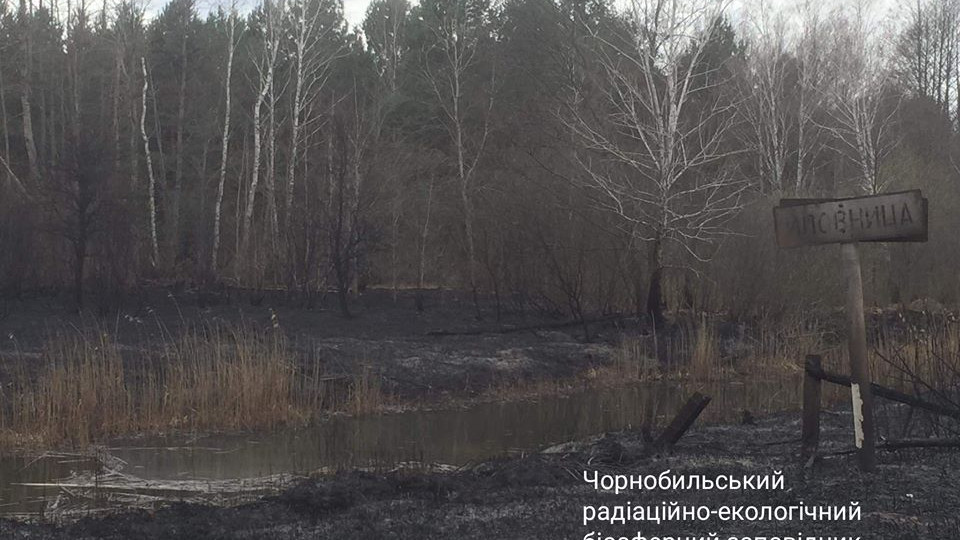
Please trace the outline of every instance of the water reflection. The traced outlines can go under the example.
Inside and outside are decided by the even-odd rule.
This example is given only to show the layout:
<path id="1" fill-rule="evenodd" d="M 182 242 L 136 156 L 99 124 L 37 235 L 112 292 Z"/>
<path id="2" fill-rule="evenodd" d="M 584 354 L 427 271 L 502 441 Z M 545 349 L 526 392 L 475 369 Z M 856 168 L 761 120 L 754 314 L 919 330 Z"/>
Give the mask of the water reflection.
<path id="1" fill-rule="evenodd" d="M 634 428 L 670 419 L 690 392 L 698 390 L 714 397 L 704 416 L 704 421 L 731 421 L 745 409 L 758 413 L 792 407 L 798 403 L 797 385 L 792 381 L 775 382 L 731 383 L 682 387 L 676 384 L 647 384 L 610 389 L 593 389 L 567 396 L 547 396 L 536 400 L 480 404 L 463 410 L 417 411 L 352 418 L 338 417 L 308 428 L 284 430 L 268 434 L 232 434 L 116 441 L 107 447 L 110 454 L 124 461 L 123 472 L 145 480 L 215 480 L 262 477 L 282 473 L 298 473 L 362 466 L 392 466 L 402 461 L 462 465 L 496 456 L 540 449 L 547 446 L 608 431 Z M 58 488 L 18 486 L 23 483 L 55 482 L 70 476 L 71 472 L 90 471 L 91 461 L 57 457 L 40 459 L 0 456 L 0 514 L 40 513 Z"/>

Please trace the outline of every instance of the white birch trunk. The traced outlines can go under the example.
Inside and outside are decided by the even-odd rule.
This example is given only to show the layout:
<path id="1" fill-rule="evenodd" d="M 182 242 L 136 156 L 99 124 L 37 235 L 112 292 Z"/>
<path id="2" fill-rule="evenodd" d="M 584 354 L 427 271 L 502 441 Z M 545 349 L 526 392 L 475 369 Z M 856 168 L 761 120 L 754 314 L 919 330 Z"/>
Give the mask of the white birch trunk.
<path id="1" fill-rule="evenodd" d="M 285 188 L 284 213 L 284 230 L 289 242 L 293 222 L 292 217 L 293 202 L 298 155 L 300 144 L 300 113 L 302 106 L 303 68 L 303 50 L 298 42 L 296 76 L 291 131 L 291 148 L 288 166 L 287 182 Z"/>
<path id="2" fill-rule="evenodd" d="M 20 97 L 21 101 L 22 119 L 24 142 L 28 158 L 30 174 L 35 183 L 39 178 L 39 173 L 38 160 L 33 128 L 32 117 L 31 95 L 29 82 L 25 81 L 22 84 L 22 89 Z"/>
<path id="3" fill-rule="evenodd" d="M 37 152 L 33 128 L 31 99 L 32 71 L 32 26 L 33 14 L 28 12 L 25 2 L 21 2 L 20 12 L 21 16 L 28 21 L 24 39 L 25 45 L 23 63 L 23 68 L 20 92 L 21 114 L 25 149 L 28 157 L 29 168 L 31 180 L 35 183 L 39 178 L 39 172 Z"/>
<path id="4" fill-rule="evenodd" d="M 215 203 L 213 241 L 211 259 L 211 271 L 216 272 L 218 265 L 220 240 L 222 204 L 224 195 L 229 147 L 231 111 L 231 81 L 235 47 L 235 35 L 236 17 L 235 13 L 231 13 L 229 23 L 227 61 L 225 84 L 225 108 L 222 135 L 221 157 L 220 162 L 217 196 Z"/>
<path id="5" fill-rule="evenodd" d="M 296 171 L 300 141 L 300 119 L 303 106 L 303 92 L 304 66 L 306 50 L 306 15 L 304 11 L 305 7 L 301 6 L 297 22 L 297 33 L 295 41 L 295 86 L 293 102 L 293 112 L 291 120 L 291 151 L 287 168 L 288 176 L 285 191 L 284 209 L 285 231 L 289 239 L 292 222 L 292 216 L 293 198 L 295 186 Z"/>
<path id="6" fill-rule="evenodd" d="M 157 234 L 156 204 L 155 195 L 155 178 L 152 165 L 152 160 L 146 127 L 147 96 L 149 84 L 148 74 L 144 57 L 141 57 L 141 63 L 144 80 L 142 92 L 142 106 L 140 124 L 140 129 L 143 142 L 148 175 L 148 192 L 150 228 L 151 238 L 152 257 L 151 264 L 155 267 L 159 266 L 160 262 L 159 248 Z"/>
<path id="7" fill-rule="evenodd" d="M 264 83 L 261 90 L 255 101 L 253 111 L 253 156 L 250 185 L 248 190 L 246 204 L 243 216 L 243 221 L 241 245 L 241 253 L 238 253 L 237 261 L 248 255 L 249 246 L 256 195 L 259 183 L 259 172 L 261 156 L 261 141 L 262 127 L 260 113 L 264 97 L 268 88 Z"/>
<path id="8" fill-rule="evenodd" d="M 325 26 L 322 18 L 323 10 L 319 4 L 310 0 L 296 0 L 290 4 L 292 14 L 295 18 L 293 35 L 294 57 L 294 94 L 292 100 L 290 151 L 287 166 L 287 175 L 283 201 L 284 219 L 283 228 L 288 238 L 290 235 L 298 162 L 302 155 L 301 149 L 304 145 L 304 130 L 313 120 L 311 113 L 313 100 L 321 94 L 329 68 L 333 60 L 341 54 L 340 48 L 325 48 L 321 41 L 331 30 L 333 26 Z"/>
<path id="9" fill-rule="evenodd" d="M 251 180 L 244 212 L 241 246 L 241 251 L 237 256 L 238 261 L 249 256 L 250 242 L 257 191 L 259 185 L 262 150 L 263 125 L 261 115 L 261 110 L 272 88 L 279 44 L 279 38 L 275 27 L 277 14 L 275 6 L 267 5 L 267 34 L 265 38 L 263 54 L 260 60 L 257 64 L 259 91 L 253 107 L 254 139 L 253 144 L 253 160 L 251 174 Z"/>
<path id="10" fill-rule="evenodd" d="M 273 251 L 277 245 L 279 231 L 276 186 L 276 107 L 277 99 L 274 79 L 271 74 L 269 88 L 267 141 L 268 159 L 265 180 L 269 226 L 268 248 Z"/>

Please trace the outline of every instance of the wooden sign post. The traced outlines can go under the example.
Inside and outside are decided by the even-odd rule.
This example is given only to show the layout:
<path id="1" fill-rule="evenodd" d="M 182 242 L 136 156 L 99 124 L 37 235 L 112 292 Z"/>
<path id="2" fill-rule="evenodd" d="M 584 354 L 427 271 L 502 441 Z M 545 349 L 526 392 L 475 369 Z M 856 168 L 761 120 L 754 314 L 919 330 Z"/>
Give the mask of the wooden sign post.
<path id="1" fill-rule="evenodd" d="M 861 471 L 871 471 L 875 465 L 875 439 L 873 426 L 871 382 L 867 358 L 861 270 L 857 242 L 924 242 L 927 238 L 927 202 L 918 190 L 903 192 L 844 199 L 781 199 L 780 206 L 774 207 L 774 218 L 777 241 L 780 247 L 787 248 L 824 244 L 840 243 L 849 323 L 849 354 L 855 438 Z"/>

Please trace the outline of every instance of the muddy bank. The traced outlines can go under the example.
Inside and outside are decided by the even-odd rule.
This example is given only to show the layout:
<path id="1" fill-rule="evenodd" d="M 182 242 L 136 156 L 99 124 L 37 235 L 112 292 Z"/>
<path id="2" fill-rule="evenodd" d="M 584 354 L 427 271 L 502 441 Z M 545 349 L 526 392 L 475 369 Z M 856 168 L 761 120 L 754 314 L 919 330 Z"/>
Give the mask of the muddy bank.
<path id="1" fill-rule="evenodd" d="M 948 539 L 960 536 L 960 452 L 953 450 L 906 450 L 880 453 L 877 473 L 859 474 L 852 455 L 824 456 L 808 468 L 798 461 L 795 439 L 799 430 L 795 413 L 768 417 L 749 425 L 732 425 L 694 428 L 669 454 L 647 456 L 641 435 L 633 432 L 612 433 L 583 442 L 562 445 L 520 458 L 495 460 L 447 472 L 412 472 L 408 470 L 376 473 L 354 471 L 305 480 L 277 496 L 231 508 L 179 503 L 154 512 L 138 511 L 85 519 L 61 527 L 0 521 L 0 537 L 34 539 L 99 538 L 484 538 L 544 539 L 549 538 L 581 538 L 594 530 L 606 535 L 684 536 L 717 533 L 718 537 L 797 535 L 850 536 L 875 539 Z M 720 521 L 714 518 L 702 522 L 632 523 L 625 525 L 583 524 L 583 505 L 658 505 L 675 501 L 682 505 L 793 505 L 848 505 L 859 501 L 863 517 L 852 521 Z M 785 484 L 782 490 L 738 491 L 640 491 L 618 494 L 599 492 L 581 478 L 584 470 L 613 474 L 697 473 L 709 476 L 719 474 L 768 474 L 783 470 Z M 825 413 L 822 451 L 827 454 L 850 448 L 849 416 L 842 413 Z"/>

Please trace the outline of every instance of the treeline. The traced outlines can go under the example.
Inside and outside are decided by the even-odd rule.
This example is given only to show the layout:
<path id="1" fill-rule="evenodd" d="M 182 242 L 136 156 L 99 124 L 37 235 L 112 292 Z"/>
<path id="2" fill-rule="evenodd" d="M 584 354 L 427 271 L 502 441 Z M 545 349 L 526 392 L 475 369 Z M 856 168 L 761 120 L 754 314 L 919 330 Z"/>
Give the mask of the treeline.
<path id="1" fill-rule="evenodd" d="M 193 0 L 173 0 L 151 18 L 139 2 L 50 4 L 0 2 L 0 291 L 6 297 L 49 286 L 74 290 L 75 302 L 113 303 L 132 287 L 153 280 L 287 289 L 308 295 L 335 289 L 345 314 L 352 294 L 366 286 L 401 288 L 455 287 L 496 300 L 497 310 L 528 309 L 571 314 L 635 311 L 659 318 L 671 309 L 727 310 L 738 316 L 830 308 L 839 289 L 835 254 L 829 247 L 782 253 L 774 247 L 770 207 L 781 197 L 857 195 L 922 187 L 931 202 L 930 243 L 866 246 L 865 280 L 875 305 L 931 297 L 948 303 L 957 300 L 958 162 L 956 136 L 960 122 L 960 8 L 954 0 L 924 0 L 895 16 L 879 18 L 861 2 L 826 11 L 814 2 L 787 12 L 757 1 L 740 13 L 725 13 L 718 2 L 694 0 L 635 0 L 626 10 L 604 0 L 374 0 L 359 28 L 349 28 L 337 0 L 264 0 L 247 15 L 225 6 L 202 16 Z"/>

